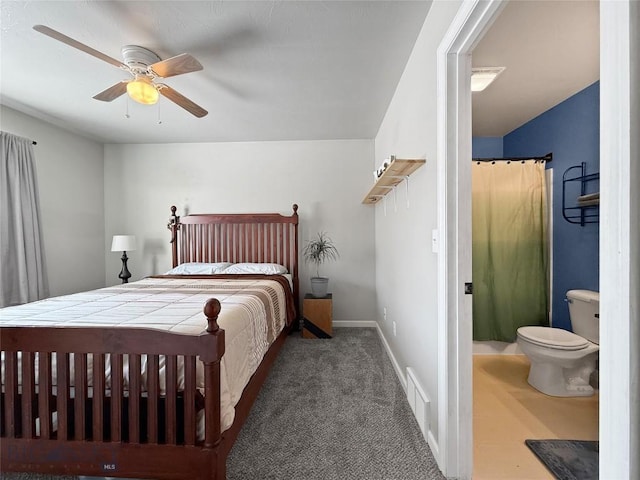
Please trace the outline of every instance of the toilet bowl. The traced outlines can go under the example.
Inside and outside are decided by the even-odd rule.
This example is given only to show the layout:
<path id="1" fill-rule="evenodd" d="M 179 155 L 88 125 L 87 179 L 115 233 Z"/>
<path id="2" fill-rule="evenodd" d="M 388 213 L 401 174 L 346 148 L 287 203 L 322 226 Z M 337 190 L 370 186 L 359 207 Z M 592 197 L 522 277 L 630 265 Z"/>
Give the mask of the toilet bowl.
<path id="1" fill-rule="evenodd" d="M 528 357 L 531 364 L 528 380 L 529 384 L 541 392 L 551 396 L 565 397 L 590 396 L 595 392 L 589 381 L 591 373 L 595 370 L 599 347 L 599 293 L 586 290 L 569 290 L 567 296 L 572 326 L 574 333 L 558 328 L 535 326 L 520 327 L 517 331 L 517 341 L 522 350 Z"/>

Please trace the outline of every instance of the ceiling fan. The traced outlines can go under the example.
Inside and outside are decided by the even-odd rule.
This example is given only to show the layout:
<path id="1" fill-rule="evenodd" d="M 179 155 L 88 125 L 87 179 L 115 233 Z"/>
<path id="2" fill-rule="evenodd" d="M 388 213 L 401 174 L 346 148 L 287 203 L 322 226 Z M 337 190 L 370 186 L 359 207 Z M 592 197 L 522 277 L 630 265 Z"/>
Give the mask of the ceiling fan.
<path id="1" fill-rule="evenodd" d="M 155 104 L 158 100 L 158 94 L 160 94 L 200 119 L 209 113 L 206 110 L 165 84 L 156 82 L 157 78 L 164 78 L 184 74 L 203 69 L 202 65 L 192 56 L 185 53 L 163 60 L 155 53 L 143 47 L 132 45 L 122 47 L 123 62 L 117 60 L 44 25 L 34 25 L 34 30 L 82 51 L 113 65 L 131 74 L 132 78 L 119 82 L 94 96 L 93 99 L 110 102 L 127 92 L 133 100 L 143 104 Z"/>

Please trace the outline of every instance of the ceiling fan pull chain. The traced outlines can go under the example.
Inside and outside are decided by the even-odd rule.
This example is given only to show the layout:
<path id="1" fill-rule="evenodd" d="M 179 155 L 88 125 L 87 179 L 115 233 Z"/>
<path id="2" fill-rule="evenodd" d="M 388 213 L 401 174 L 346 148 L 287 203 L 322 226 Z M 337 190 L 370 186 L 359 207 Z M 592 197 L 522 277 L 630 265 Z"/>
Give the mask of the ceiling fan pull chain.
<path id="1" fill-rule="evenodd" d="M 126 105 L 125 118 L 129 119 L 130 118 L 129 111 L 129 98 L 127 95 L 126 100 Z"/>
<path id="2" fill-rule="evenodd" d="M 158 102 L 157 105 L 158 118 L 157 121 L 158 125 L 162 125 L 161 112 L 160 106 L 161 102 Z"/>

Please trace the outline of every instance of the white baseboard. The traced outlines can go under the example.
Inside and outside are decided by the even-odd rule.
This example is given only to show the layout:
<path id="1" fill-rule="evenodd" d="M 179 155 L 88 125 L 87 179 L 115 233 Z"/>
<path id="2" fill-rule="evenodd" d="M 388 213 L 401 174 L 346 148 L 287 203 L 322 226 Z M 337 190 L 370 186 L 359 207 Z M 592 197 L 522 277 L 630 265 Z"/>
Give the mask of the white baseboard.
<path id="1" fill-rule="evenodd" d="M 332 326 L 335 328 L 375 328 L 379 325 L 374 321 L 365 321 L 343 320 L 334 321 L 332 322 Z"/>
<path id="2" fill-rule="evenodd" d="M 397 376 L 406 395 L 407 389 L 407 381 L 403 374 L 402 370 L 389 345 L 384 335 L 377 322 L 374 322 L 380 338 L 384 347 L 393 366 Z M 427 435 L 427 443 L 435 459 L 440 459 L 439 445 L 430 428 Z"/>
<path id="3" fill-rule="evenodd" d="M 430 430 L 429 429 L 427 442 L 430 449 L 435 459 L 440 459 L 440 455 L 439 446 L 437 441 L 433 435 L 432 431 Z"/>
<path id="4" fill-rule="evenodd" d="M 524 353 L 517 342 L 512 343 L 495 341 L 473 341 L 473 355 L 524 355 Z"/>
<path id="5" fill-rule="evenodd" d="M 393 366 L 397 376 L 406 394 L 407 388 L 407 382 L 402 370 L 389 345 L 383 333 L 378 324 L 374 322 L 378 332 L 380 338 L 391 362 Z"/>

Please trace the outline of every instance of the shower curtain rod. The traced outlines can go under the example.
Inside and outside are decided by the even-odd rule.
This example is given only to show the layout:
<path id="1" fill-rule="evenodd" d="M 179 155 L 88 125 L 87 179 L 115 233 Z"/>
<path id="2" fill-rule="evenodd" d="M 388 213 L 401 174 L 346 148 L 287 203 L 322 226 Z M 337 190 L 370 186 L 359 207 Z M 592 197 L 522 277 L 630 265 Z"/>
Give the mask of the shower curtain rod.
<path id="1" fill-rule="evenodd" d="M 544 156 L 538 157 L 512 157 L 506 158 L 508 157 L 502 158 L 473 158 L 472 161 L 480 161 L 484 162 L 495 161 L 513 161 L 536 160 L 542 160 L 547 162 L 551 162 L 553 157 L 552 151 Z"/>

